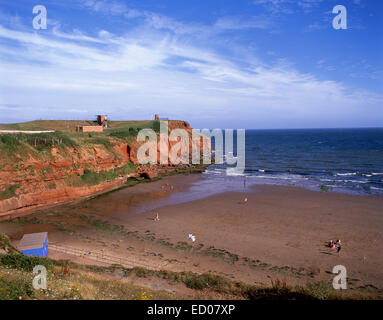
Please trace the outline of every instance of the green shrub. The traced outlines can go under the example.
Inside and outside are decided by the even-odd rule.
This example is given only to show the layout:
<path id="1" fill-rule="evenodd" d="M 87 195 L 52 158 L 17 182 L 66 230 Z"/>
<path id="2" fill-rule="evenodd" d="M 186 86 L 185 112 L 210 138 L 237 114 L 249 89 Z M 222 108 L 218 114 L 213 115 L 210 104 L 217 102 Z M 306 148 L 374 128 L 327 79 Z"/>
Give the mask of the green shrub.
<path id="1" fill-rule="evenodd" d="M 191 276 L 193 277 L 189 277 L 184 280 L 185 285 L 189 288 L 197 290 L 202 290 L 209 287 L 207 286 L 209 286 L 207 282 L 203 279 L 196 276 Z"/>
<path id="2" fill-rule="evenodd" d="M 100 183 L 100 178 L 98 173 L 94 171 L 87 169 L 86 170 L 85 168 L 84 173 L 81 177 L 82 182 L 83 182 L 89 185 L 95 185 Z"/>
<path id="3" fill-rule="evenodd" d="M 8 149 L 13 150 L 18 146 L 20 145 L 20 143 L 16 137 L 12 135 L 8 134 L 4 135 L 2 135 L 0 136 L 0 140 Z"/>
<path id="4" fill-rule="evenodd" d="M 129 173 L 134 173 L 136 170 L 133 164 L 134 163 L 127 163 L 127 164 L 120 168 L 116 169 L 117 172 L 123 174 L 121 175 L 125 175 Z"/>
<path id="5" fill-rule="evenodd" d="M 39 257 L 35 256 L 29 256 L 22 254 L 8 254 L 4 255 L 0 255 L 0 264 L 5 265 L 15 269 L 23 270 L 28 272 L 32 272 L 34 267 L 37 265 L 42 265 L 46 267 L 47 268 L 51 266 L 52 265 L 52 261 L 46 258 Z"/>
<path id="6" fill-rule="evenodd" d="M 191 273 L 187 273 L 185 278 L 184 281 L 183 281 L 188 288 L 199 290 L 202 290 L 206 288 L 210 288 L 220 292 L 224 291 L 230 287 L 230 281 L 218 275 L 210 273 L 205 273 L 201 275 L 199 275 Z"/>
<path id="7" fill-rule="evenodd" d="M 17 279 L 9 280 L 1 276 L 0 277 L 0 300 L 19 300 L 21 296 L 22 299 L 29 298 L 34 298 L 34 291 L 32 285 L 32 281 L 24 279 Z"/>
<path id="8" fill-rule="evenodd" d="M 159 132 L 160 130 L 160 121 L 153 121 L 153 123 L 152 127 L 155 132 Z"/>
<path id="9" fill-rule="evenodd" d="M 117 129 L 112 131 L 109 135 L 114 137 L 122 139 L 129 138 L 135 136 L 135 134 L 133 130 L 133 128 L 124 128 L 122 129 Z"/>
<path id="10" fill-rule="evenodd" d="M 84 170 L 84 174 L 80 177 L 82 182 L 89 185 L 96 185 L 104 181 L 110 181 L 115 179 L 119 177 L 119 175 L 124 174 L 135 172 L 135 169 L 133 164 L 129 163 L 122 167 L 109 170 L 110 171 L 104 171 L 96 172 L 92 170 L 86 169 Z"/>
<path id="11" fill-rule="evenodd" d="M 151 274 L 150 270 L 144 269 L 146 268 L 138 267 L 134 267 L 133 270 L 136 276 L 138 277 L 145 278 L 149 275 Z"/>
<path id="12" fill-rule="evenodd" d="M 307 287 L 306 292 L 311 296 L 317 299 L 321 300 L 325 300 L 329 299 L 332 294 L 334 293 L 334 290 L 330 284 L 326 282 L 317 282 L 315 283 L 311 283 L 307 285 Z"/>

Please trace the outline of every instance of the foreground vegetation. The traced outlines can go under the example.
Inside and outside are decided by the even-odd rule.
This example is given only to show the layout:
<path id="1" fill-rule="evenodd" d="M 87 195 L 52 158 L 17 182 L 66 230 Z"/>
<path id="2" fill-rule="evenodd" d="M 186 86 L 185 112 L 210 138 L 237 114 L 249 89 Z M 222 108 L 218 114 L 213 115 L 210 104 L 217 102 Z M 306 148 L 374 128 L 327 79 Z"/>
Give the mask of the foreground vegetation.
<path id="1" fill-rule="evenodd" d="M 53 260 L 46 258 L 28 256 L 21 254 L 0 254 L 0 300 L 9 299 L 121 299 L 135 300 L 162 299 L 220 298 L 257 300 L 261 299 L 272 300 L 313 300 L 374 298 L 355 294 L 339 294 L 326 282 L 311 283 L 306 287 L 292 287 L 277 279 L 273 281 L 271 287 L 261 287 L 247 284 L 229 279 L 213 273 L 198 274 L 191 272 L 173 272 L 165 270 L 155 271 L 142 268 L 125 268 L 119 265 L 105 267 L 90 265 L 82 265 L 66 260 Z M 179 283 L 196 292 L 192 296 L 148 289 L 129 282 L 129 278 L 133 276 L 137 278 L 160 279 L 171 284 Z M 35 290 L 32 286 L 33 275 L 32 270 L 35 265 L 42 265 L 46 267 L 48 272 L 47 277 L 48 288 L 44 290 Z M 122 276 L 122 280 L 112 276 L 117 273 Z"/>
<path id="2" fill-rule="evenodd" d="M 154 299 L 175 299 L 173 295 L 163 291 L 152 291 L 142 287 L 116 280 L 106 278 L 80 265 L 70 264 L 66 261 L 54 261 L 46 258 L 30 257 L 20 254 L 6 255 L 0 255 L 0 300 L 7 300 L 36 299 L 40 300 L 63 299 L 77 300 L 82 299 L 117 299 L 138 300 L 151 298 Z M 47 289 L 43 290 L 37 290 L 33 288 L 32 282 L 35 275 L 32 272 L 34 265 L 44 265 L 47 269 Z"/>

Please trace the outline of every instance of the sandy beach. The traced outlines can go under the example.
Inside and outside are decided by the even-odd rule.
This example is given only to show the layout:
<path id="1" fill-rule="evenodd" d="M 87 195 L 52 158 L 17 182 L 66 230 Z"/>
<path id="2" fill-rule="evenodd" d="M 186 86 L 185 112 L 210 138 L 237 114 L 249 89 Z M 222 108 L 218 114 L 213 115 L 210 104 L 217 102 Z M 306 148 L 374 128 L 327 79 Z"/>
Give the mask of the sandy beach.
<path id="1" fill-rule="evenodd" d="M 248 186 L 241 191 L 236 187 L 234 192 L 227 191 L 201 195 L 194 200 L 188 198 L 201 179 L 201 175 L 168 177 L 156 182 L 140 184 L 90 200 L 47 209 L 28 216 L 24 222 L 4 222 L 0 224 L 0 231 L 10 234 L 15 243 L 26 232 L 49 231 L 50 242 L 96 252 L 102 252 L 140 262 L 146 265 L 175 271 L 214 272 L 252 284 L 270 284 L 271 280 L 280 279 L 290 284 L 302 284 L 311 281 L 330 281 L 335 276 L 331 273 L 334 266 L 343 264 L 347 269 L 349 288 L 378 290 L 383 288 L 383 276 L 382 272 L 383 254 L 382 230 L 383 226 L 383 197 L 373 196 L 358 196 L 329 192 L 312 191 L 294 187 L 262 185 Z M 341 239 L 342 247 L 339 255 L 325 245 L 330 240 Z M 197 237 L 195 243 L 187 239 L 190 232 Z M 61 256 L 52 251 L 51 255 L 56 258 Z M 157 212 L 160 220 L 154 221 Z"/>

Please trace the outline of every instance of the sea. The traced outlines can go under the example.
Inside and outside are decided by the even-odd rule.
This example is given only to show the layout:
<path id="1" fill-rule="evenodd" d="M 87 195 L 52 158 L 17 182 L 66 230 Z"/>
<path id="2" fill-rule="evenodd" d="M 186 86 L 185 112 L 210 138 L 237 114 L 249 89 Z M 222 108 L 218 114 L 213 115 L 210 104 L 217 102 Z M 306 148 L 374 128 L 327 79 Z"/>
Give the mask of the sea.
<path id="1" fill-rule="evenodd" d="M 102 208 L 102 212 L 117 219 L 124 219 L 127 213 L 131 215 L 138 215 L 164 206 L 177 204 L 196 200 L 227 192 L 237 192 L 239 201 L 243 200 L 246 195 L 257 191 L 256 185 L 280 185 L 301 187 L 320 192 L 336 192 L 356 195 L 371 196 L 383 196 L 383 128 L 378 129 L 310 129 L 288 130 L 246 130 L 245 139 L 245 155 L 246 165 L 243 172 L 239 172 L 226 164 L 215 164 L 208 167 L 204 173 L 185 176 L 171 177 L 167 182 L 174 186 L 175 192 L 167 193 L 166 197 L 162 192 L 151 192 L 151 196 L 129 188 L 106 194 L 87 201 L 89 208 Z M 234 133 L 233 157 L 237 156 L 236 131 Z M 211 148 L 215 150 L 215 142 L 213 138 Z M 322 190 L 325 185 L 327 191 Z"/>
<path id="2" fill-rule="evenodd" d="M 313 190 L 322 190 L 364 195 L 383 195 L 383 128 L 361 128 L 356 129 L 289 129 L 267 130 L 246 130 L 245 139 L 245 170 L 239 173 L 226 163 L 213 165 L 207 168 L 205 175 L 217 185 L 225 184 L 225 189 L 230 189 L 230 183 L 235 190 L 242 186 L 258 184 L 291 185 L 302 187 Z M 233 155 L 236 156 L 236 132 L 234 132 L 234 146 Z M 216 148 L 212 139 L 212 149 Z"/>

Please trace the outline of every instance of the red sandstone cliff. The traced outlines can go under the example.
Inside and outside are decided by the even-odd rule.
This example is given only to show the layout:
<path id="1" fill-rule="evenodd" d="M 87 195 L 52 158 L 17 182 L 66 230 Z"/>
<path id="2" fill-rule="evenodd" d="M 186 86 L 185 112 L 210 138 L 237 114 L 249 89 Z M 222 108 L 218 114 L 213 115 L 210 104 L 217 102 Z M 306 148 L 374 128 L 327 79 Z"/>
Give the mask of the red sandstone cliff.
<path id="1" fill-rule="evenodd" d="M 1 158 L 0 169 L 0 211 L 0 219 L 18 216 L 39 207 L 78 199 L 114 189 L 123 186 L 128 178 L 141 176 L 152 179 L 158 175 L 166 174 L 178 167 L 172 164 L 170 159 L 169 165 L 150 165 L 140 166 L 137 162 L 137 150 L 141 144 L 134 140 L 128 143 L 122 139 L 115 139 L 111 140 L 112 149 L 98 144 L 61 148 L 53 147 L 39 156 L 29 154 L 25 157 L 15 153 L 16 162 L 6 158 Z M 190 154 L 194 148 L 203 148 L 191 140 L 192 130 L 187 122 L 179 121 L 170 121 L 169 130 L 177 128 L 185 129 L 189 134 L 188 146 Z M 92 173 L 109 172 L 111 175 L 104 174 L 103 179 L 97 183 L 84 183 L 83 179 L 85 170 Z M 158 156 L 160 152 L 159 147 L 161 139 L 167 138 L 158 134 Z M 177 141 L 169 141 L 169 149 L 177 143 Z"/>

